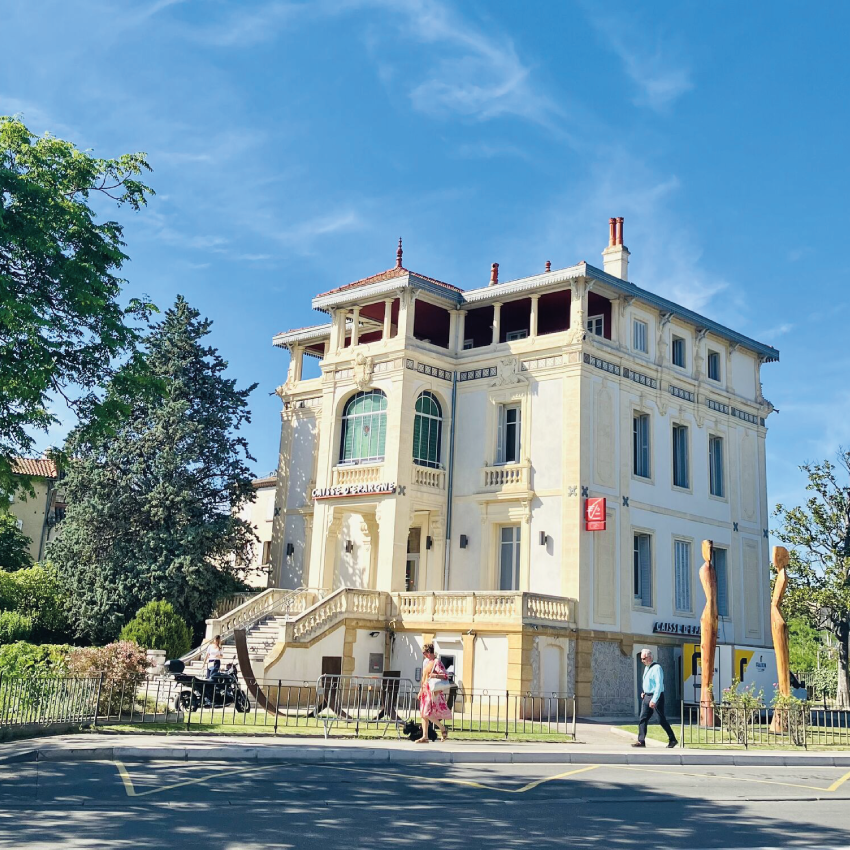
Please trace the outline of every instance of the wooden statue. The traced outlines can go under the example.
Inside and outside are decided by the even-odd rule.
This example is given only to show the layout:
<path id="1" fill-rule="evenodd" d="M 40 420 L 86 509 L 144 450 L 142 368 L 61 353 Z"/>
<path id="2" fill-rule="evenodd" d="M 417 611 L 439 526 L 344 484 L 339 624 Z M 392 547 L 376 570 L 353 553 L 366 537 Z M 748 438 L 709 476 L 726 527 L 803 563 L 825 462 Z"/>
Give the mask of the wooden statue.
<path id="1" fill-rule="evenodd" d="M 718 630 L 718 600 L 716 571 L 713 564 L 713 540 L 703 540 L 702 547 L 703 564 L 699 571 L 700 580 L 706 597 L 706 604 L 700 620 L 701 632 L 701 669 L 702 673 L 700 701 L 700 725 L 714 726 L 714 696 L 712 691 Z"/>
<path id="2" fill-rule="evenodd" d="M 773 548 L 772 562 L 777 574 L 771 604 L 770 614 L 771 628 L 777 668 L 777 685 L 779 693 L 783 696 L 790 696 L 789 630 L 781 611 L 781 604 L 788 585 L 787 567 L 789 563 L 789 554 L 786 548 L 778 546 Z M 774 712 L 771 728 L 774 732 L 786 731 L 787 725 L 787 716 Z"/>

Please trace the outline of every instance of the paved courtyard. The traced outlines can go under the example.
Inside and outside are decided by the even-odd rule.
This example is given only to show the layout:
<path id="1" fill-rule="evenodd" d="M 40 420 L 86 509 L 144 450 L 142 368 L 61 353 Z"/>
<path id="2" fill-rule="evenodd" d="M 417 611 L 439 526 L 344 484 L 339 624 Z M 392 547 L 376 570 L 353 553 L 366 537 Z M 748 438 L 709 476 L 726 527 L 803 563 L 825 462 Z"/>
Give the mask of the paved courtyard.
<path id="1" fill-rule="evenodd" d="M 23 762 L 0 765 L 0 847 L 30 848 L 195 847 L 207 849 L 408 847 L 475 848 L 582 847 L 621 848 L 660 846 L 674 850 L 682 848 L 850 847 L 850 771 L 845 767 L 775 767 L 608 765 L 445 765 L 291 764 L 86 761 L 82 762 Z"/>

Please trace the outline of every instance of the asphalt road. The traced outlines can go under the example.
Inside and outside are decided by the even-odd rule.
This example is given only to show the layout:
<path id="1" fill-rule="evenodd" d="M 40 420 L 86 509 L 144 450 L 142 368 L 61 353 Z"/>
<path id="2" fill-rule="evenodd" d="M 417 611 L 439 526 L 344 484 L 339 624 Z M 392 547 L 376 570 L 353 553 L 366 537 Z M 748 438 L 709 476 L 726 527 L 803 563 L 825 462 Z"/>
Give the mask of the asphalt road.
<path id="1" fill-rule="evenodd" d="M 0 848 L 195 848 L 253 850 L 257 848 L 418 848 L 424 847 L 502 850 L 575 846 L 608 848 L 663 847 L 667 850 L 711 848 L 850 847 L 850 773 L 843 768 L 642 767 L 615 765 L 499 765 L 372 767 L 362 764 L 311 765 L 208 763 L 31 762 L 0 766 Z"/>

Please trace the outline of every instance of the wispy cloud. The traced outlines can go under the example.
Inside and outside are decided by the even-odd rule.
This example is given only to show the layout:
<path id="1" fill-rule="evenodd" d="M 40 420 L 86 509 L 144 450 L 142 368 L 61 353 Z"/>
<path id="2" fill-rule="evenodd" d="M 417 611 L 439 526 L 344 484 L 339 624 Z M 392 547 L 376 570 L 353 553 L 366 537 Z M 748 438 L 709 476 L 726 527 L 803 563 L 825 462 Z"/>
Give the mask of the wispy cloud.
<path id="1" fill-rule="evenodd" d="M 226 17 L 199 29 L 186 30 L 187 36 L 208 46 L 232 48 L 248 48 L 274 39 L 285 29 L 301 22 L 367 11 L 378 11 L 406 40 L 429 46 L 429 54 L 418 80 L 407 82 L 410 102 L 415 109 L 433 117 L 460 115 L 481 121 L 508 115 L 548 125 L 560 109 L 532 83 L 530 67 L 520 57 L 512 40 L 504 34 L 486 31 L 474 21 L 458 12 L 445 0 L 315 0 L 309 4 L 275 0 L 248 8 L 240 7 Z M 389 86 L 400 78 L 391 62 L 375 51 L 376 73 Z"/>
<path id="2" fill-rule="evenodd" d="M 605 12 L 600 11 L 601 6 L 584 2 L 588 19 L 598 33 L 601 39 L 623 64 L 624 69 L 636 88 L 634 103 L 660 112 L 668 108 L 680 97 L 693 88 L 690 68 L 676 57 L 676 48 L 670 44 L 662 44 L 657 31 L 653 32 L 639 21 L 634 11 L 619 6 L 613 9 L 607 3 L 604 7 Z M 624 31 L 630 35 L 628 39 L 623 36 Z"/>
<path id="3" fill-rule="evenodd" d="M 276 238 L 289 247 L 302 253 L 311 253 L 315 240 L 322 236 L 360 230 L 365 226 L 361 216 L 353 210 L 342 210 L 303 221 L 277 233 Z"/>
<path id="4" fill-rule="evenodd" d="M 782 323 L 778 325 L 758 332 L 754 335 L 760 340 L 769 342 L 790 332 L 796 326 L 792 323 Z"/>

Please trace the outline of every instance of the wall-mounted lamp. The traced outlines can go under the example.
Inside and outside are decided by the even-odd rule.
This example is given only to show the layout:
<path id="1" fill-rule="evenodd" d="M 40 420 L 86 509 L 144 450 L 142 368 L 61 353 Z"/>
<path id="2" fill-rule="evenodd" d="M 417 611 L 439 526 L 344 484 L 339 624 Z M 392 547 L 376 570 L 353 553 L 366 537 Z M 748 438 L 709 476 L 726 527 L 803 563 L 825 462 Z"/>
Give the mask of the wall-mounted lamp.
<path id="1" fill-rule="evenodd" d="M 426 536 L 426 550 L 430 550 L 432 548 L 433 542 L 433 538 L 430 536 Z"/>
<path id="2" fill-rule="evenodd" d="M 349 554 L 353 553 L 354 546 L 353 541 L 349 540 L 345 542 L 345 552 Z"/>
<path id="3" fill-rule="evenodd" d="M 546 546 L 547 542 L 548 542 L 548 538 L 545 532 L 543 531 L 542 530 L 539 534 L 539 542 L 541 546 Z"/>
<path id="4" fill-rule="evenodd" d="M 294 544 L 290 542 L 286 544 L 286 555 L 287 557 L 291 557 L 294 553 Z"/>
<path id="5" fill-rule="evenodd" d="M 467 535 L 460 535 L 459 544 L 461 549 L 467 548 L 468 544 L 468 539 Z"/>
<path id="6" fill-rule="evenodd" d="M 370 631 L 369 634 L 369 636 L 373 638 L 378 636 L 381 633 L 378 631 Z"/>

